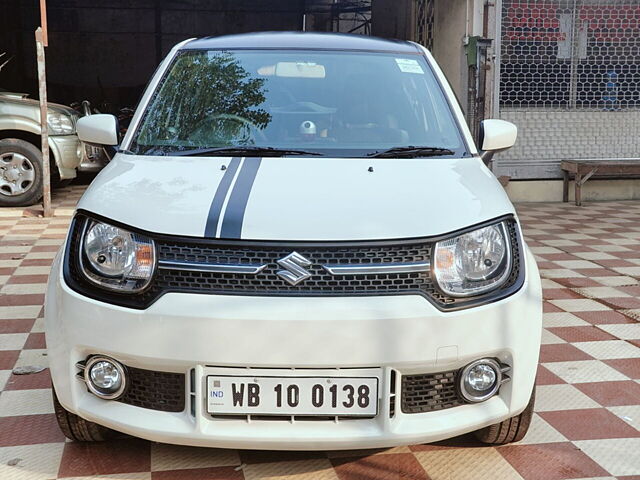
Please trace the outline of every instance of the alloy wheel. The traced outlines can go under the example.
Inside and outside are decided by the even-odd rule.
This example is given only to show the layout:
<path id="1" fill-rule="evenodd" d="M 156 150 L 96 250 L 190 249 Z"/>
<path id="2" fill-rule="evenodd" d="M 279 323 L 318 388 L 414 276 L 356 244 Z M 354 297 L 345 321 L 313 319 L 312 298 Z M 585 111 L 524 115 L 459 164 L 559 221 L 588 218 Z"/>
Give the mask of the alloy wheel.
<path id="1" fill-rule="evenodd" d="M 13 152 L 9 152 L 0 154 L 0 194 L 7 196 L 17 196 L 25 193 L 34 185 L 36 173 L 32 161 L 22 154 Z"/>

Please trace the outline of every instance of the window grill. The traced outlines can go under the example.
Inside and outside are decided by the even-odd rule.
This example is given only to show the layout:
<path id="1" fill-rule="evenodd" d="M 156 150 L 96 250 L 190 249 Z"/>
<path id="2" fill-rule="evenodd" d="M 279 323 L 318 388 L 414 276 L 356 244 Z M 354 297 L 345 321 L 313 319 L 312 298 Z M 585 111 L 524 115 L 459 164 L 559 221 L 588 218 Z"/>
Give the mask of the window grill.
<path id="1" fill-rule="evenodd" d="M 416 41 L 426 47 L 427 49 L 432 50 L 434 42 L 434 0 L 416 0 L 416 20 L 415 24 L 416 30 Z"/>
<path id="2" fill-rule="evenodd" d="M 640 56 L 640 0 L 501 0 L 499 49 L 498 90 L 499 117 L 517 124 L 520 135 L 515 147 L 497 156 L 494 162 L 494 173 L 516 179 L 561 178 L 560 162 L 565 159 L 615 159 L 638 158 L 640 150 Z"/>
<path id="3" fill-rule="evenodd" d="M 640 0 L 576 0 L 514 1 L 504 0 L 502 14 L 500 99 L 502 107 L 534 107 L 576 109 L 583 108 L 612 111 L 640 106 Z"/>

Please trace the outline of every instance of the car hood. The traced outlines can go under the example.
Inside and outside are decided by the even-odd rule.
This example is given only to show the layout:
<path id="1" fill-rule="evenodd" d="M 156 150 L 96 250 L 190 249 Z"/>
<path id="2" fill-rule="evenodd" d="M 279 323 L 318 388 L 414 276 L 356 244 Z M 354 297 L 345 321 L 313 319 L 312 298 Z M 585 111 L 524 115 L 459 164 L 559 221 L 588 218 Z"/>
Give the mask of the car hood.
<path id="1" fill-rule="evenodd" d="M 27 99 L 29 95 L 29 94 L 25 93 L 13 92 L 2 90 L 0 90 L 0 97 L 6 97 L 16 99 Z"/>
<path id="2" fill-rule="evenodd" d="M 29 94 L 12 92 L 0 91 L 0 100 L 11 101 L 25 105 L 31 106 L 35 109 L 39 109 L 39 101 L 34 99 L 28 98 Z M 47 102 L 48 108 L 55 111 L 69 115 L 77 115 L 76 111 L 70 107 L 52 102 Z"/>
<path id="3" fill-rule="evenodd" d="M 153 157 L 118 154 L 89 187 L 79 203 L 79 208 L 149 232 L 198 237 L 260 240 L 319 241 L 393 239 L 439 235 L 506 214 L 514 213 L 513 207 L 498 181 L 478 158 L 448 159 L 243 158 Z"/>

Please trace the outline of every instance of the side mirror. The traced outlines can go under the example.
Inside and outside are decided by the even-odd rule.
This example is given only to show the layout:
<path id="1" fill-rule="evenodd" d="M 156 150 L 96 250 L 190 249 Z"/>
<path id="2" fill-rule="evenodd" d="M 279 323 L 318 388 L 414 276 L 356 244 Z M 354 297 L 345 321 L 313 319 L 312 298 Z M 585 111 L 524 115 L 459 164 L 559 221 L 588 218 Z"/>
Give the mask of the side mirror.
<path id="1" fill-rule="evenodd" d="M 115 116 L 107 114 L 95 114 L 80 118 L 77 122 L 77 134 L 80 140 L 90 144 L 104 146 L 114 146 L 118 145 L 118 121 Z"/>
<path id="2" fill-rule="evenodd" d="M 489 119 L 481 122 L 480 137 L 480 141 L 481 157 L 485 163 L 488 163 L 496 152 L 502 151 L 511 147 L 515 144 L 517 137 L 517 127 L 512 123 L 507 121 L 496 119 Z"/>

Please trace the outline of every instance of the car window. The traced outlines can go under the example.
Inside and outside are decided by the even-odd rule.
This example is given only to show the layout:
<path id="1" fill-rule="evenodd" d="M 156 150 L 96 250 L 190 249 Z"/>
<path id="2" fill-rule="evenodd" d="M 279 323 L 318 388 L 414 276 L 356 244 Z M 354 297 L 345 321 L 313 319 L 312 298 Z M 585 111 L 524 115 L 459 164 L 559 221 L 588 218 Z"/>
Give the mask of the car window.
<path id="1" fill-rule="evenodd" d="M 186 50 L 178 54 L 153 95 L 129 149 L 139 154 L 165 154 L 192 149 L 251 146 L 306 150 L 333 156 L 361 156 L 389 148 L 408 146 L 425 146 L 449 149 L 459 154 L 464 152 L 464 145 L 447 101 L 424 56 L 358 52 L 257 50 L 253 51 Z"/>

